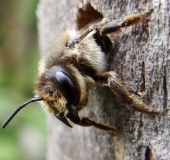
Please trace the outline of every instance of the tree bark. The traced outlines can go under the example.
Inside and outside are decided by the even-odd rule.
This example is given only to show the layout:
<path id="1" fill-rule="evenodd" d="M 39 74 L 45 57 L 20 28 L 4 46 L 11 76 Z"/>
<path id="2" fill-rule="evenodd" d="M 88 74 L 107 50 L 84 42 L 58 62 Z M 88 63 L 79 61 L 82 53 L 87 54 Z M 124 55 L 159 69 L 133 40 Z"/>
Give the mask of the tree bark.
<path id="1" fill-rule="evenodd" d="M 150 19 L 128 28 L 124 29 L 122 33 L 116 35 L 111 37 L 114 45 L 113 50 L 113 55 L 110 62 L 110 69 L 116 72 L 119 79 L 130 92 L 144 101 L 149 106 L 159 110 L 167 110 L 165 116 L 155 116 L 145 115 L 131 109 L 127 106 L 123 105 L 111 92 L 108 88 L 102 88 L 98 87 L 89 93 L 89 103 L 85 110 L 81 111 L 86 115 L 92 115 L 94 120 L 116 126 L 120 133 L 116 136 L 109 132 L 98 130 L 92 127 L 86 128 L 74 125 L 72 130 L 56 119 L 53 115 L 47 113 L 48 139 L 47 160 L 101 160 L 105 159 L 110 160 L 160 160 L 168 160 L 170 156 L 170 118 L 168 109 L 170 106 L 170 94 L 169 96 L 170 87 L 170 31 L 169 27 L 170 23 L 170 18 L 169 1 L 164 0 L 162 1 L 152 0 L 148 1 L 142 0 L 137 1 L 135 0 L 127 1 L 129 0 L 112 0 L 102 1 L 98 0 L 74 1 L 41 0 L 37 12 L 38 19 L 39 41 L 40 49 L 41 53 L 45 53 L 45 50 L 58 34 L 67 28 L 72 29 L 76 28 L 76 18 L 79 8 L 90 2 L 93 8 L 103 15 L 109 21 L 116 19 L 121 20 L 125 17 L 134 13 L 138 13 L 153 8 L 154 11 Z"/>

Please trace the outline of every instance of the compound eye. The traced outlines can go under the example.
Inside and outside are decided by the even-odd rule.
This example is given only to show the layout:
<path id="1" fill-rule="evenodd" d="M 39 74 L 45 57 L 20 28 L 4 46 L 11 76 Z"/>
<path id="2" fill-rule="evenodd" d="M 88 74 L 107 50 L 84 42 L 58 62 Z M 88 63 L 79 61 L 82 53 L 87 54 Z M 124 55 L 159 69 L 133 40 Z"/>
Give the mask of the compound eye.
<path id="1" fill-rule="evenodd" d="M 61 92 L 68 102 L 69 103 L 74 105 L 78 105 L 79 101 L 79 90 L 77 84 L 77 83 L 74 77 L 70 72 L 58 70 L 55 74 L 55 77 L 59 88 Z"/>

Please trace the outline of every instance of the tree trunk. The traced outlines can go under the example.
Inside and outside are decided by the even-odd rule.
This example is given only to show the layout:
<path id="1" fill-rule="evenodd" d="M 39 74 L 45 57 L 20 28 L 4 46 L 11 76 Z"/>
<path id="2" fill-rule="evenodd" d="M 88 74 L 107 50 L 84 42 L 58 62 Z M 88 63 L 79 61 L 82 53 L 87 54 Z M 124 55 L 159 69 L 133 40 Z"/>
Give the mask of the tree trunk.
<path id="1" fill-rule="evenodd" d="M 129 0 L 109 0 L 105 1 L 95 0 L 88 1 L 70 0 L 61 1 L 53 0 L 41 0 L 38 9 L 37 13 L 39 21 L 38 27 L 39 33 L 39 42 L 41 53 L 45 53 L 45 50 L 58 34 L 67 28 L 72 29 L 76 28 L 76 22 L 80 25 L 82 19 L 87 19 L 91 16 L 95 18 L 95 14 L 100 12 L 108 21 L 115 19 L 121 20 L 125 17 L 134 13 L 138 13 L 153 8 L 154 11 L 150 19 L 128 28 L 124 29 L 122 33 L 118 34 L 111 38 L 114 44 L 113 53 L 110 63 L 110 70 L 114 70 L 117 74 L 119 79 L 130 92 L 144 101 L 149 106 L 159 110 L 167 110 L 170 106 L 170 94 L 169 96 L 170 87 L 170 31 L 169 27 L 170 23 L 170 13 L 168 0 L 161 1 L 153 0 L 148 1 L 142 0 L 137 1 L 135 0 L 127 1 Z M 164 116 L 155 116 L 145 115 L 131 109 L 127 106 L 123 105 L 111 92 L 108 88 L 95 87 L 97 88 L 89 93 L 89 103 L 85 110 L 82 111 L 82 114 L 93 116 L 96 121 L 103 122 L 117 127 L 120 133 L 116 136 L 109 132 L 98 130 L 92 127 L 86 128 L 74 125 L 72 129 L 68 128 L 51 114 L 47 114 L 47 123 L 49 136 L 48 139 L 47 160 L 93 160 L 150 160 L 168 160 L 170 156 L 170 118 L 167 111 Z M 89 1 L 91 6 L 97 11 L 92 11 L 87 7 L 87 14 L 78 9 L 87 4 Z M 77 19 L 77 14 L 81 17 Z"/>

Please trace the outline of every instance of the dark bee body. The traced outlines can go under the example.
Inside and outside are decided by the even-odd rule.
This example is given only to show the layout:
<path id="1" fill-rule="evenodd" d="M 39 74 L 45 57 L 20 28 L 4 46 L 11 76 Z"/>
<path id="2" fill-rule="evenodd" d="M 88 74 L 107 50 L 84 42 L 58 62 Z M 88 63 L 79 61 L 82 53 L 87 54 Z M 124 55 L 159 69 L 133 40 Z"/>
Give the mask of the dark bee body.
<path id="1" fill-rule="evenodd" d="M 60 120 L 68 126 L 72 127 L 67 120 L 67 118 L 73 122 L 82 126 L 94 126 L 101 129 L 107 130 L 116 131 L 115 127 L 93 121 L 86 117 L 79 117 L 78 113 L 81 109 L 87 105 L 88 99 L 88 91 L 95 86 L 95 83 L 98 83 L 102 86 L 108 86 L 111 90 L 123 103 L 127 104 L 131 107 L 141 112 L 149 114 L 162 114 L 162 112 L 155 111 L 147 106 L 141 101 L 135 97 L 130 94 L 122 84 L 118 82 L 113 71 L 108 71 L 107 64 L 107 60 L 110 54 L 111 42 L 107 34 L 114 34 L 120 32 L 123 27 L 128 27 L 138 23 L 149 17 L 154 10 L 150 10 L 139 14 L 135 14 L 130 16 L 126 18 L 122 21 L 114 21 L 109 23 L 104 19 L 100 22 L 96 24 L 91 26 L 83 32 L 77 33 L 73 31 L 68 30 L 61 34 L 55 41 L 48 49 L 46 53 L 39 62 L 39 66 L 38 75 L 36 80 L 35 95 L 36 98 L 34 98 L 20 106 L 18 110 L 6 121 L 2 127 L 4 128 L 18 111 L 30 102 L 39 101 L 45 109 L 51 112 Z"/>

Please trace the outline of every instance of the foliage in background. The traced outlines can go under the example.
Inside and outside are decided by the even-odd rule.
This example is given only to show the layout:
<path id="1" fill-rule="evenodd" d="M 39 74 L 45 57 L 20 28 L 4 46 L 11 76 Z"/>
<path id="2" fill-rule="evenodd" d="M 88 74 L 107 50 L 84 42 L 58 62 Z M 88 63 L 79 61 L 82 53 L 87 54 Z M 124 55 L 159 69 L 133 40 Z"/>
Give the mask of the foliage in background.
<path id="1" fill-rule="evenodd" d="M 38 2 L 38 0 L 7 0 L 0 2 L 0 70 L 0 123 L 2 124 L 6 119 L 20 104 L 34 96 L 33 95 L 34 81 L 36 75 L 39 56 L 37 41 L 37 33 L 36 14 L 35 14 Z M 45 159 L 45 139 L 46 135 L 45 128 L 45 115 L 39 106 L 36 102 L 35 104 L 31 104 L 20 112 L 9 125 L 6 129 L 0 131 L 0 160 L 28 160 L 33 159 L 40 160 Z"/>

